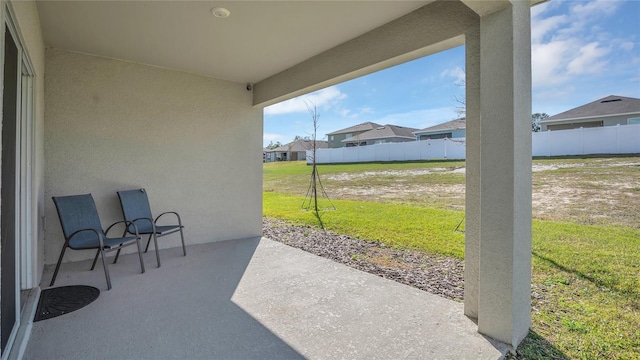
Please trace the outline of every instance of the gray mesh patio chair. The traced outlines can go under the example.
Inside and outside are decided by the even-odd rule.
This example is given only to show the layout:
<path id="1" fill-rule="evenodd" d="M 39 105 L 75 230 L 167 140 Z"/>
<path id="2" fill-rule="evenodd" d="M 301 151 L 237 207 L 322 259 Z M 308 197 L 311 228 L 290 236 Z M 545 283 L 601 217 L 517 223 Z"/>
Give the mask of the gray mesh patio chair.
<path id="1" fill-rule="evenodd" d="M 98 256 L 101 255 L 108 288 L 112 288 L 105 253 L 117 250 L 118 254 L 122 248 L 130 245 L 137 244 L 142 274 L 145 272 L 140 241 L 140 237 L 134 224 L 130 224 L 125 221 L 119 221 L 109 226 L 105 232 L 103 230 L 92 194 L 53 197 L 60 221 L 65 239 L 65 243 L 61 251 L 50 285 L 54 285 L 64 254 L 67 248 L 78 250 L 98 249 L 90 270 L 94 269 Z M 106 236 L 114 226 L 123 222 L 125 227 L 129 226 L 133 236 L 111 237 Z"/>
<path id="2" fill-rule="evenodd" d="M 152 238 L 153 239 L 156 252 L 156 256 L 158 267 L 160 267 L 160 259 L 157 238 L 163 236 L 178 232 L 179 231 L 181 238 L 184 257 L 186 254 L 186 250 L 183 232 L 183 227 L 179 213 L 170 211 L 162 213 L 154 219 L 150 207 L 147 194 L 144 188 L 135 190 L 121 191 L 117 192 L 123 213 L 124 219 L 136 225 L 139 234 L 148 234 L 149 238 L 145 248 L 145 254 L 148 250 Z M 169 214 L 176 216 L 177 224 L 163 225 L 159 225 L 158 222 L 163 216 Z M 127 229 L 130 233 L 135 229 L 130 225 Z"/>

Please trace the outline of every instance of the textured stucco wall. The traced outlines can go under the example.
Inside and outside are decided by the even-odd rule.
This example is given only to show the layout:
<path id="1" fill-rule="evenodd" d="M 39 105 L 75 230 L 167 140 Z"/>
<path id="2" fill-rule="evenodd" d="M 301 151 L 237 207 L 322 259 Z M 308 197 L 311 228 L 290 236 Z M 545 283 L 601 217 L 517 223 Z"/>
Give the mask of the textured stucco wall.
<path id="1" fill-rule="evenodd" d="M 44 236 L 42 220 L 44 213 L 44 107 L 45 49 L 36 6 L 34 1 L 12 1 L 11 4 L 15 18 L 16 26 L 22 42 L 24 52 L 31 62 L 34 73 L 34 146 L 33 150 L 34 154 L 32 181 L 33 186 L 32 207 L 33 211 L 32 224 L 33 239 L 38 243 L 34 248 L 33 261 L 35 278 L 34 279 L 34 286 L 39 282 L 44 264 Z"/>
<path id="2" fill-rule="evenodd" d="M 478 310 L 478 320 L 479 332 L 516 347 L 528 333 L 531 322 L 531 195 L 532 190 L 531 171 L 532 138 L 531 133 L 531 84 L 530 9 L 528 3 L 514 2 L 508 8 L 481 18 L 480 35 L 480 114 L 481 130 L 479 134 L 473 130 L 467 119 L 468 144 L 475 143 L 467 148 L 467 152 L 480 148 L 480 220 Z"/>
<path id="3" fill-rule="evenodd" d="M 47 263 L 56 263 L 63 241 L 62 234 L 52 196 L 92 193 L 104 226 L 122 218 L 116 191 L 143 187 L 147 189 L 154 214 L 172 210 L 180 213 L 185 227 L 185 239 L 188 244 L 261 236 L 262 193 L 262 170 L 260 157 L 262 130 L 262 109 L 252 107 L 252 94 L 245 89 L 245 85 L 191 74 L 53 49 L 46 49 L 45 174 L 45 204 L 47 220 L 45 239 L 45 258 Z M 93 251 L 70 251 L 65 256 L 66 261 L 92 257 Z M 179 245 L 179 237 L 171 235 L 160 239 L 160 248 Z"/>

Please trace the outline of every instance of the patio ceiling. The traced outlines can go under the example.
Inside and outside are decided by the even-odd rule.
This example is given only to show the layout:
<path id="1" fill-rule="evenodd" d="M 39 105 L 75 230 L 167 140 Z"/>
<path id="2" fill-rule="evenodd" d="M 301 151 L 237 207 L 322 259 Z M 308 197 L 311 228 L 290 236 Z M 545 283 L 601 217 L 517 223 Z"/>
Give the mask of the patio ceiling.
<path id="1" fill-rule="evenodd" d="M 244 83 L 255 83 L 415 10 L 434 0 L 416 1 L 38 1 L 38 10 L 46 46 L 179 70 Z M 214 17 L 210 10 L 215 7 L 224 7 L 232 13 L 224 19 Z"/>

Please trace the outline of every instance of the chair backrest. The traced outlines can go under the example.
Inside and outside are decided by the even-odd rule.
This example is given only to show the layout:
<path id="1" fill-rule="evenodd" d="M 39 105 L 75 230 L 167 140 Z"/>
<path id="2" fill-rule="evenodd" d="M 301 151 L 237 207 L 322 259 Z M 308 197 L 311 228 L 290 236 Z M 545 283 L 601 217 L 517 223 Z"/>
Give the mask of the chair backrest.
<path id="1" fill-rule="evenodd" d="M 145 218 L 153 219 L 147 195 L 145 189 L 138 189 L 134 190 L 122 191 L 117 192 L 123 212 L 124 219 L 127 221 L 132 221 L 136 219 Z M 152 222 L 143 220 L 139 220 L 134 223 L 140 232 L 147 232 L 152 230 Z M 128 230 L 133 234 L 134 230 L 131 225 Z"/>
<path id="2" fill-rule="evenodd" d="M 93 229 L 103 234 L 101 224 L 94 200 L 91 194 L 86 194 L 82 195 L 78 195 L 57 197 L 53 197 L 65 238 L 69 240 L 71 235 L 75 232 L 82 229 Z M 96 239 L 95 234 L 90 232 L 82 232 L 77 234 L 73 238 L 73 242 L 82 242 Z"/>

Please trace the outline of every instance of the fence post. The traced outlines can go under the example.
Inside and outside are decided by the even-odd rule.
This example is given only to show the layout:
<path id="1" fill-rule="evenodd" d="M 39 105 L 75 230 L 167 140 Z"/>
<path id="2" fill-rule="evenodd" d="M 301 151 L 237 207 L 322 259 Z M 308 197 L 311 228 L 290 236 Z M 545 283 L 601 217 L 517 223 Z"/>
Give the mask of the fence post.
<path id="1" fill-rule="evenodd" d="M 406 161 L 406 144 L 408 143 L 404 142 L 402 143 L 403 145 L 402 144 L 403 148 L 403 161 Z"/>
<path id="2" fill-rule="evenodd" d="M 620 139 L 619 135 L 620 131 L 620 124 L 617 124 L 616 127 L 616 153 L 619 154 L 621 153 L 620 148 Z"/>
<path id="3" fill-rule="evenodd" d="M 448 142 L 447 138 L 444 138 L 443 145 L 444 143 L 444 159 L 447 159 L 447 146 Z"/>

